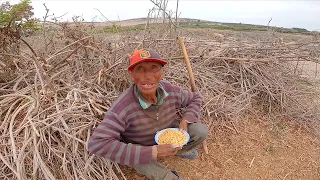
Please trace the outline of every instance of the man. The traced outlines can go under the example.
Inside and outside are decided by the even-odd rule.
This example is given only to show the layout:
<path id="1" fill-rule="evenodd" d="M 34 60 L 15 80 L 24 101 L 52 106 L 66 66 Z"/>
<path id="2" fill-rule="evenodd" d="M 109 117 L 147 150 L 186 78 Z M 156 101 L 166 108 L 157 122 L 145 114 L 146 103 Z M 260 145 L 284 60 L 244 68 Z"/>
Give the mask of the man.
<path id="1" fill-rule="evenodd" d="M 106 158 L 118 163 L 130 166 L 150 179 L 161 180 L 169 180 L 182 179 L 176 171 L 171 171 L 157 161 L 157 159 L 176 155 L 182 158 L 193 159 L 197 158 L 198 154 L 195 148 L 204 141 L 207 136 L 208 131 L 207 127 L 199 122 L 202 100 L 199 94 L 181 89 L 163 80 L 164 74 L 163 66 L 167 64 L 155 51 L 147 49 L 142 49 L 134 52 L 129 60 L 130 64 L 128 68 L 129 75 L 134 84 L 124 92 L 120 96 L 112 105 L 107 112 L 103 120 L 95 130 L 88 143 L 88 148 L 90 152 Z M 190 141 L 182 148 L 174 148 L 170 145 L 156 145 L 154 139 L 155 134 L 160 130 L 165 128 L 172 127 L 177 115 L 177 110 L 183 108 L 183 118 L 179 123 L 180 130 L 186 130 L 190 136 Z"/>

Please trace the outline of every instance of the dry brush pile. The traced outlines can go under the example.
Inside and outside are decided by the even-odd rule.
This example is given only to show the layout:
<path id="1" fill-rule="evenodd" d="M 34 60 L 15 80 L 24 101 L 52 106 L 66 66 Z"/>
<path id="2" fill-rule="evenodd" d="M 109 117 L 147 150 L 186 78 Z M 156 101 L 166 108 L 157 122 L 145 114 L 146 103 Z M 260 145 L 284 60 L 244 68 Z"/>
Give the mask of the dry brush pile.
<path id="1" fill-rule="evenodd" d="M 14 67 L 10 73 L 10 78 L 2 78 L 0 84 L 0 179 L 119 179 L 122 174 L 118 165 L 103 158 L 97 157 L 87 152 L 86 143 L 93 130 L 102 119 L 104 114 L 119 94 L 131 84 L 126 75 L 126 68 L 128 64 L 128 56 L 132 51 L 143 47 L 156 49 L 169 63 L 165 70 L 165 79 L 182 87 L 189 88 L 188 76 L 179 44 L 176 38 L 178 33 L 171 29 L 161 26 L 156 30 L 138 31 L 114 34 L 98 34 L 90 35 L 85 26 L 78 22 L 73 24 L 64 24 L 56 25 L 35 36 L 26 38 L 26 42 L 31 47 L 23 46 L 20 54 L 1 52 L 2 58 L 10 58 Z M 239 36 L 217 35 L 208 36 L 211 32 L 178 29 L 179 35 L 184 36 L 187 50 L 190 57 L 198 89 L 204 98 L 203 111 L 203 120 L 210 128 L 213 121 L 230 121 L 244 117 L 248 114 L 260 112 L 271 117 L 275 115 L 296 119 L 300 123 L 311 128 L 315 128 L 319 118 L 316 103 L 310 103 L 317 95 L 315 88 L 309 80 L 300 77 L 295 65 L 289 61 L 319 61 L 320 42 L 310 39 L 309 41 L 286 43 L 272 36 L 264 41 L 243 38 Z M 7 64 L 2 63 L 2 70 L 7 68 Z"/>

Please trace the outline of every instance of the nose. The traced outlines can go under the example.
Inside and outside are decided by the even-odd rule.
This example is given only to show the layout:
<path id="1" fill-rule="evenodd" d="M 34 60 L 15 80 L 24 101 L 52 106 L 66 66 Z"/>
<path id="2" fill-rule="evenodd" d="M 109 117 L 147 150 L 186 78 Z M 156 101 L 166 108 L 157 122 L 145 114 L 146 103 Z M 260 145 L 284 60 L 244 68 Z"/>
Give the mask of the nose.
<path id="1" fill-rule="evenodd" d="M 145 79 L 148 80 L 152 79 L 153 75 L 154 74 L 150 71 L 146 71 L 145 74 Z"/>

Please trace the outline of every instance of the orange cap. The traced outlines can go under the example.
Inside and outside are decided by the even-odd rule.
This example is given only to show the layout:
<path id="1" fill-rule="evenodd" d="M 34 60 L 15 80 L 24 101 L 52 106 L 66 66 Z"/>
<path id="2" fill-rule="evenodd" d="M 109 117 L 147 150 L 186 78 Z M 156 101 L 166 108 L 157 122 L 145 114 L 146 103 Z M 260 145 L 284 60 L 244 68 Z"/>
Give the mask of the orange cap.
<path id="1" fill-rule="evenodd" d="M 167 62 L 166 61 L 161 59 L 158 53 L 157 54 L 154 50 L 146 49 L 141 49 L 139 50 L 135 50 L 133 54 L 129 59 L 130 64 L 128 68 L 129 71 L 136 65 L 142 62 L 147 62 L 145 61 L 152 62 L 158 62 L 162 64 L 163 66 L 167 64 Z"/>

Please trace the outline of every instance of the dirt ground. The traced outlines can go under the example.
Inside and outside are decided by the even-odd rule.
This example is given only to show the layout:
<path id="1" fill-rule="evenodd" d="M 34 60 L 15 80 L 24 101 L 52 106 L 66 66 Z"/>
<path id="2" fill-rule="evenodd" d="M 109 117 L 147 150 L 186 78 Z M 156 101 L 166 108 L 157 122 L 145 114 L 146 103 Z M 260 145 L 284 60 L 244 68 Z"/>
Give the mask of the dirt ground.
<path id="1" fill-rule="evenodd" d="M 176 157 L 168 158 L 164 160 L 164 164 L 168 166 L 168 168 L 177 170 L 182 177 L 186 180 L 203 180 L 224 179 L 232 180 L 265 179 L 298 180 L 320 180 L 320 140 L 302 127 L 291 121 L 268 122 L 257 118 L 251 118 L 228 125 L 217 125 L 212 128 L 212 132 L 207 140 L 209 151 L 208 155 L 204 154 L 202 149 L 199 150 L 200 156 L 197 160 L 186 160 Z M 136 174 L 134 170 L 122 167 L 128 180 L 142 180 L 146 178 Z"/>

